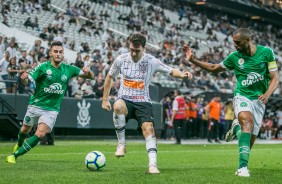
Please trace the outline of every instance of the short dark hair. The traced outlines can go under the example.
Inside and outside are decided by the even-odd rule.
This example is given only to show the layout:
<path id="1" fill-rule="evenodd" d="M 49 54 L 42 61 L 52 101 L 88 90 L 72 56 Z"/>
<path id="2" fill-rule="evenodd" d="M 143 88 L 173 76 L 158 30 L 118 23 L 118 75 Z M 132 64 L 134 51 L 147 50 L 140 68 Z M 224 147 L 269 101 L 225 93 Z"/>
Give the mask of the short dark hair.
<path id="1" fill-rule="evenodd" d="M 54 46 L 62 46 L 63 48 L 63 46 L 62 42 L 58 41 L 54 41 L 56 42 L 52 42 L 50 48 L 50 49 Z"/>
<path id="2" fill-rule="evenodd" d="M 141 45 L 143 47 L 145 47 L 146 43 L 146 39 L 144 35 L 140 33 L 135 33 L 133 34 L 132 34 L 129 40 L 130 40 L 130 43 L 132 43 L 134 47 L 139 47 Z"/>
<path id="3" fill-rule="evenodd" d="M 245 38 L 251 38 L 252 36 L 252 32 L 247 28 L 240 28 L 233 32 L 233 35 L 240 35 L 240 37 Z"/>

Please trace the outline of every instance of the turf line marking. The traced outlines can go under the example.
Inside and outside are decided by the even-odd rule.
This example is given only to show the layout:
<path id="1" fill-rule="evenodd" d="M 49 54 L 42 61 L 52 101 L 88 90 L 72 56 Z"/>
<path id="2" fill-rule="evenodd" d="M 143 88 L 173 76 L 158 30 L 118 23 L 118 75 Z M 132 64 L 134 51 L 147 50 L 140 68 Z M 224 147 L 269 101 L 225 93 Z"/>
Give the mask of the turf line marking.
<path id="1" fill-rule="evenodd" d="M 234 150 L 187 150 L 169 151 L 159 151 L 158 149 L 158 153 L 162 154 L 163 153 L 189 153 L 206 152 L 211 152 L 209 151 L 218 152 L 234 152 Z M 33 155 L 31 156 L 38 155 L 48 155 L 46 156 L 55 155 L 84 155 L 88 153 L 88 151 L 84 152 L 75 152 L 53 153 L 29 153 L 26 155 Z M 128 154 L 142 154 L 146 153 L 146 150 L 142 151 L 129 151 Z M 113 151 L 103 151 L 103 153 L 111 154 L 115 152 Z M 277 148 L 279 149 L 274 149 L 277 150 L 282 150 L 282 148 Z M 272 149 L 263 149 L 266 150 L 274 150 Z M 1 155 L 8 155 L 6 154 L 0 154 Z"/>

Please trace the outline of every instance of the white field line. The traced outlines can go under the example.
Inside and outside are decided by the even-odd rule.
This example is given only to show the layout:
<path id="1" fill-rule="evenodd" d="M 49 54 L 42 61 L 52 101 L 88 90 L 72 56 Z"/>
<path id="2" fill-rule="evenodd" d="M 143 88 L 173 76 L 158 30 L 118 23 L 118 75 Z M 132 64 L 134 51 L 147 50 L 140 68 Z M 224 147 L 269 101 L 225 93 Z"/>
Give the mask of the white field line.
<path id="1" fill-rule="evenodd" d="M 82 145 L 80 146 L 89 145 L 94 145 L 92 146 L 99 145 L 109 145 L 109 146 L 118 144 L 116 140 L 96 140 L 76 141 L 71 141 L 65 140 L 67 141 L 57 140 L 59 141 L 55 141 L 55 145 L 58 146 L 68 146 L 75 145 L 73 146 Z M 185 145 L 201 145 L 205 146 L 222 145 L 233 145 L 238 144 L 238 141 L 237 140 L 230 142 L 226 142 L 222 141 L 221 144 L 215 143 L 210 144 L 205 140 L 184 140 L 186 141 L 182 141 L 182 146 Z M 272 144 L 282 144 L 282 141 L 280 140 L 269 140 L 271 141 L 265 140 L 261 140 L 263 141 L 256 141 L 255 144 L 263 144 L 267 145 Z M 127 140 L 127 145 L 134 145 L 138 144 L 142 145 L 146 143 L 145 142 L 144 140 L 129 140 L 128 142 Z M 157 144 L 162 145 L 172 145 L 176 142 L 174 141 L 168 141 L 161 140 L 157 141 Z M 0 142 L 1 147 L 2 146 L 12 146 L 17 142 L 15 141 L 13 142 Z"/>
<path id="2" fill-rule="evenodd" d="M 192 149 L 194 150 L 184 150 L 166 151 L 158 150 L 158 154 L 163 154 L 180 153 L 189 153 L 206 152 L 212 152 L 210 151 L 217 152 L 234 152 L 234 150 L 198 150 Z M 87 152 L 73 152 L 55 153 L 29 153 L 24 156 L 26 156 L 31 155 L 29 156 L 40 155 L 52 156 L 63 155 L 84 155 L 88 153 L 90 151 L 85 151 Z M 145 149 L 144 151 L 128 151 L 127 154 L 142 154 L 146 153 Z M 114 151 L 103 151 L 103 153 L 110 154 L 110 153 L 114 153 Z M 270 148 L 268 149 L 262 149 L 265 150 L 272 150 L 274 149 Z M 282 148 L 278 148 L 274 150 L 278 150 L 282 150 Z M 0 154 L 1 155 L 8 155 L 6 154 Z"/>

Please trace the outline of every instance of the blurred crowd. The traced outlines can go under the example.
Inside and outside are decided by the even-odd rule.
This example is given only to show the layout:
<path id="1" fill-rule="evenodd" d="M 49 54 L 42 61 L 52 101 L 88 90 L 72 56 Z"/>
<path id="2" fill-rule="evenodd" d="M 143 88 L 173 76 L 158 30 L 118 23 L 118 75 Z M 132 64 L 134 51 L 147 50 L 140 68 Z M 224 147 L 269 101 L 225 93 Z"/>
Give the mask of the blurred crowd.
<path id="1" fill-rule="evenodd" d="M 204 12 L 203 10 L 189 4 L 181 5 L 174 1 L 170 0 L 166 1 L 146 1 L 152 3 L 150 6 L 143 6 L 144 1 L 132 1 L 128 0 L 123 2 L 123 6 L 133 7 L 129 14 L 121 14 L 116 18 L 122 25 L 126 24 L 127 29 L 133 32 L 138 31 L 146 35 L 147 40 L 158 45 L 161 49 L 156 49 L 148 46 L 146 51 L 152 54 L 165 63 L 172 66 L 177 67 L 181 70 L 187 70 L 194 74 L 194 80 L 178 81 L 175 79 L 170 79 L 165 81 L 175 80 L 176 85 L 168 87 L 180 87 L 231 93 L 235 87 L 236 81 L 233 73 L 227 72 L 215 76 L 201 70 L 193 64 L 187 62 L 181 48 L 183 44 L 187 44 L 194 49 L 196 56 L 200 59 L 210 63 L 219 63 L 234 49 L 232 41 L 232 31 L 239 27 L 250 27 L 254 32 L 254 42 L 271 47 L 277 56 L 277 63 L 281 69 L 282 37 L 282 29 L 273 25 L 232 16 L 221 12 Z M 54 40 L 63 42 L 65 48 L 77 52 L 77 56 L 69 63 L 81 68 L 88 65 L 95 74 L 95 79 L 91 81 L 80 78 L 74 78 L 70 81 L 68 91 L 65 96 L 79 98 L 94 98 L 98 99 L 102 97 L 104 79 L 111 65 L 116 57 L 121 54 L 128 52 L 128 37 L 122 37 L 116 34 L 105 26 L 109 20 L 109 12 L 105 11 L 97 12 L 89 12 L 91 2 L 99 3 L 104 5 L 111 4 L 115 6 L 122 6 L 116 1 L 92 1 L 87 2 L 83 1 L 76 4 L 67 1 L 66 13 L 56 13 L 54 20 L 45 27 L 38 23 L 37 17 L 32 20 L 29 16 L 23 24 L 27 27 L 31 27 L 36 29 L 40 32 L 39 37 L 31 47 L 23 50 L 15 38 L 9 38 L 4 35 L 0 37 L 0 49 L 1 71 L 2 79 L 16 81 L 21 72 L 32 69 L 39 64 L 48 60 L 48 47 L 42 47 L 42 41 L 46 41 L 50 44 Z M 28 0 L 14 4 L 2 1 L 2 8 L 3 24 L 8 19 L 7 12 L 12 11 L 26 13 L 30 13 L 35 11 L 39 14 L 45 11 L 51 11 L 49 0 Z M 68 24 L 74 24 L 79 27 L 78 31 L 80 34 L 93 35 L 101 38 L 102 42 L 93 48 L 89 46 L 90 40 L 79 45 L 76 44 L 76 40 L 72 40 L 64 35 L 67 31 L 64 26 Z M 34 89 L 33 83 L 23 89 L 20 80 L 17 86 L 8 82 L 0 86 L 3 92 L 12 93 L 18 90 L 19 93 L 32 92 Z M 202 32 L 206 35 L 207 39 L 189 39 L 185 33 L 187 30 L 195 32 Z M 173 11 L 178 17 L 178 23 L 172 23 L 171 18 L 165 14 L 165 8 Z M 164 39 L 160 42 L 157 42 L 153 35 L 149 32 L 156 28 L 158 32 L 162 34 Z M 114 99 L 119 86 L 119 78 L 112 85 L 111 96 Z M 157 73 L 152 82 L 162 85 L 162 76 Z M 209 47 L 208 51 L 199 52 L 204 41 Z M 282 84 L 275 94 L 277 95 L 282 93 Z M 218 33 L 225 36 L 222 42 L 218 37 Z M 81 15 L 86 19 L 80 19 Z"/>

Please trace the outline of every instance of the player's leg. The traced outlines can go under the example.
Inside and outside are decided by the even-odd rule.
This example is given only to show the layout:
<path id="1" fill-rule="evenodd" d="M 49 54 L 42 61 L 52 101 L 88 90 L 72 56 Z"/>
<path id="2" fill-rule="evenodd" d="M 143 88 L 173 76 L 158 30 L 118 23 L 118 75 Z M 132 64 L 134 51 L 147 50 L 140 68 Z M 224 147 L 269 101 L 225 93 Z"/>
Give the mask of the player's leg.
<path id="1" fill-rule="evenodd" d="M 21 128 L 20 129 L 18 136 L 18 140 L 17 144 L 13 147 L 13 153 L 17 151 L 19 147 L 21 147 L 23 144 L 26 138 L 28 138 L 30 130 L 32 129 L 32 126 L 28 126 L 23 124 Z"/>
<path id="2" fill-rule="evenodd" d="M 27 112 L 33 112 L 34 116 L 33 116 L 29 118 L 25 118 L 24 124 L 29 125 L 34 124 L 36 119 L 39 117 L 37 129 L 34 135 L 25 141 L 21 147 L 14 153 L 11 155 L 7 157 L 6 161 L 9 163 L 16 163 L 15 159 L 21 155 L 25 154 L 38 144 L 41 138 L 43 138 L 47 133 L 51 132 L 52 128 L 54 127 L 58 112 L 54 111 L 48 111 L 35 107 L 28 107 L 32 109 L 31 110 Z"/>
<path id="3" fill-rule="evenodd" d="M 146 143 L 146 149 L 148 153 L 149 161 L 149 173 L 152 174 L 159 174 L 160 172 L 157 168 L 157 143 L 153 126 L 153 123 L 151 122 L 144 122 L 141 127 L 143 135 L 145 139 Z"/>
<path id="4" fill-rule="evenodd" d="M 151 174 L 159 174 L 160 172 L 157 168 L 157 143 L 154 129 L 153 118 L 153 111 L 152 104 L 150 103 L 145 102 L 141 102 L 139 103 L 134 103 L 135 116 L 137 121 L 138 121 L 138 129 L 141 133 L 142 130 L 142 133 L 145 139 L 146 143 L 146 149 L 148 154 L 149 162 L 149 169 L 148 173 Z"/>
<path id="5" fill-rule="evenodd" d="M 235 119 L 232 125 L 231 129 L 233 129 L 233 134 L 237 134 L 236 135 L 238 139 L 239 157 L 239 165 L 238 169 L 235 174 L 239 176 L 245 177 L 249 177 L 250 176 L 248 168 L 249 154 L 250 156 L 251 139 L 254 125 L 253 108 L 253 102 L 246 98 L 242 96 L 237 96 L 235 97 L 234 98 L 234 106 L 235 114 L 237 118 L 240 125 L 239 126 Z"/>
<path id="6" fill-rule="evenodd" d="M 253 108 L 254 108 L 253 112 L 254 124 L 253 128 L 252 135 L 250 143 L 250 148 L 252 148 L 255 142 L 257 136 L 258 136 L 260 129 L 260 128 L 262 125 L 263 118 L 265 110 L 265 104 L 264 104 L 258 100 L 254 100 L 252 101 L 253 103 Z"/>
<path id="7" fill-rule="evenodd" d="M 21 128 L 20 129 L 18 136 L 18 140 L 17 144 L 13 147 L 13 153 L 15 153 L 23 144 L 26 138 L 28 138 L 29 134 L 29 133 L 34 125 L 35 124 L 37 123 L 39 118 L 36 114 L 36 112 L 32 106 L 28 106 L 28 109 L 24 118 L 23 124 Z"/>
<path id="8" fill-rule="evenodd" d="M 117 137 L 118 141 L 117 149 L 115 153 L 115 156 L 118 157 L 122 157 L 125 155 L 126 151 L 125 131 L 126 119 L 126 117 L 128 113 L 128 109 L 125 101 L 121 99 L 115 101 L 113 109 L 114 109 L 113 118 L 113 120 Z"/>
<path id="9" fill-rule="evenodd" d="M 6 158 L 6 161 L 9 163 L 15 163 L 16 158 L 22 155 L 23 155 L 29 151 L 39 143 L 40 139 L 41 138 L 45 136 L 45 134 L 49 132 L 50 130 L 50 128 L 44 123 L 40 123 L 38 126 L 36 131 L 34 135 L 25 141 L 22 146 L 17 149 L 14 153 Z"/>
<path id="10" fill-rule="evenodd" d="M 14 155 L 15 151 L 16 153 L 18 149 L 22 146 L 24 141 L 28 136 L 30 134 L 28 134 L 29 132 L 32 128 L 32 126 L 23 125 L 20 130 L 19 134 L 18 135 L 18 142 L 13 148 L 13 154 L 8 156 L 6 159 L 6 162 L 11 163 L 16 163 L 16 157 Z"/>
<path id="11" fill-rule="evenodd" d="M 241 132 L 239 131 L 237 127 L 235 131 L 237 136 L 238 133 L 238 135 L 239 153 L 239 168 L 246 167 L 248 166 L 249 155 L 250 151 L 250 145 L 252 134 L 254 124 L 254 120 L 253 115 L 251 112 L 247 111 L 242 111 L 244 112 L 240 112 L 238 118 L 241 128 Z"/>
<path id="12" fill-rule="evenodd" d="M 29 151 L 39 143 L 40 139 L 44 137 L 47 133 L 51 132 L 51 130 L 49 126 L 43 122 L 40 122 L 38 126 L 36 131 L 34 135 L 27 140 L 14 154 L 14 155 L 16 158 L 22 155 L 23 155 Z"/>

